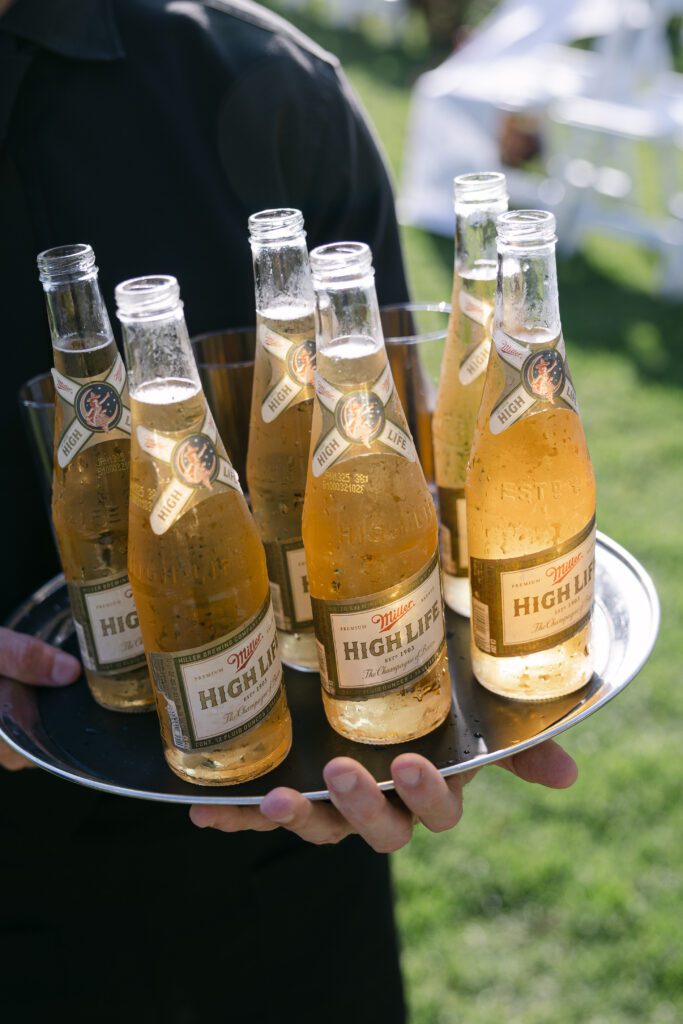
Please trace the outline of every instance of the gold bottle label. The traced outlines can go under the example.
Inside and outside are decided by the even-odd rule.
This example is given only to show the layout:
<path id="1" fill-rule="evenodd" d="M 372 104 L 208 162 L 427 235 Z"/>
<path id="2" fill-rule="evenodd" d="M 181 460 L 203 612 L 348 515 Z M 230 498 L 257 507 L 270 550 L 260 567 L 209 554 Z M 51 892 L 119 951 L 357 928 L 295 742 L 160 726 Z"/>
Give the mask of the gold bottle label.
<path id="1" fill-rule="evenodd" d="M 481 340 L 475 342 L 465 353 L 459 365 L 458 375 L 460 383 L 464 386 L 470 385 L 485 372 L 489 360 L 491 341 L 489 330 L 493 315 L 493 307 L 488 303 L 477 297 L 470 294 L 463 288 L 458 293 L 458 302 L 460 309 L 464 316 L 486 329 L 487 333 Z"/>
<path id="2" fill-rule="evenodd" d="M 322 685 L 330 695 L 342 699 L 361 700 L 414 686 L 435 664 L 445 647 L 445 625 L 438 554 L 436 552 L 427 565 L 410 579 L 394 587 L 364 598 L 335 602 L 313 598 L 312 602 Z"/>
<path id="3" fill-rule="evenodd" d="M 545 650 L 565 642 L 575 635 L 589 622 L 592 613 L 594 593 L 594 568 L 596 525 L 594 516 L 584 530 L 561 545 L 524 557 L 505 559 L 483 559 L 472 557 L 470 561 L 472 600 L 472 619 L 474 642 L 481 651 L 497 657 L 521 656 Z"/>
<path id="4" fill-rule="evenodd" d="M 466 512 L 465 493 L 464 488 L 438 487 L 440 530 L 441 556 L 443 571 L 452 576 L 468 577 L 468 567 Z"/>
<path id="5" fill-rule="evenodd" d="M 86 378 L 71 378 L 56 369 L 52 370 L 55 392 L 62 414 L 63 429 L 57 445 L 57 461 L 60 468 L 65 469 L 77 455 L 94 446 L 118 439 L 130 439 L 131 421 L 126 370 L 121 356 L 117 354 L 114 364 L 101 374 Z"/>
<path id="6" fill-rule="evenodd" d="M 269 596 L 257 614 L 237 629 L 219 640 L 197 648 L 172 653 L 150 652 L 149 661 L 153 682 L 164 698 L 171 726 L 174 745 L 184 751 L 198 750 L 231 740 L 253 729 L 265 719 L 273 709 L 281 693 L 283 672 L 278 651 L 276 625 Z"/>
<path id="7" fill-rule="evenodd" d="M 287 409 L 295 405 L 313 398 L 316 355 L 316 346 L 315 339 L 293 340 L 264 327 L 260 342 L 268 357 L 271 371 L 270 383 L 261 403 L 261 416 L 264 422 L 271 423 Z"/>
<path id="8" fill-rule="evenodd" d="M 86 668 L 103 675 L 114 675 L 142 668 L 146 662 L 142 638 L 130 583 L 125 573 L 110 579 L 88 582 L 67 582 L 76 633 L 83 662 Z"/>
<path id="9" fill-rule="evenodd" d="M 394 382 L 388 362 L 379 376 L 366 384 L 355 384 L 342 391 L 316 372 L 315 389 L 322 415 L 321 433 L 313 451 L 312 472 L 315 477 L 319 477 L 335 464 L 358 455 L 360 450 L 380 450 L 382 446 L 413 463 L 417 456 L 411 436 L 386 415 L 386 408 L 394 392 Z"/>
<path id="10" fill-rule="evenodd" d="M 136 433 L 141 449 L 153 462 L 157 476 L 156 492 L 151 501 L 150 524 L 155 535 L 163 535 L 187 511 L 209 497 L 228 489 L 242 493 L 238 475 L 231 464 L 208 407 L 200 430 L 181 433 L 163 433 L 138 425 Z M 130 500 L 137 500 L 134 492 Z"/>
<path id="11" fill-rule="evenodd" d="M 286 632 L 294 632 L 311 626 L 313 621 L 311 601 L 308 585 L 307 569 L 304 550 L 301 537 L 289 540 L 277 542 L 264 542 L 271 594 L 277 628 Z"/>
<path id="12" fill-rule="evenodd" d="M 550 405 L 578 412 L 576 395 L 565 358 L 565 344 L 562 335 L 555 347 L 531 350 L 503 332 L 499 332 L 494 335 L 496 350 L 504 365 L 505 381 L 501 394 L 490 415 L 489 426 L 492 434 L 499 434 L 523 418 L 545 410 Z"/>

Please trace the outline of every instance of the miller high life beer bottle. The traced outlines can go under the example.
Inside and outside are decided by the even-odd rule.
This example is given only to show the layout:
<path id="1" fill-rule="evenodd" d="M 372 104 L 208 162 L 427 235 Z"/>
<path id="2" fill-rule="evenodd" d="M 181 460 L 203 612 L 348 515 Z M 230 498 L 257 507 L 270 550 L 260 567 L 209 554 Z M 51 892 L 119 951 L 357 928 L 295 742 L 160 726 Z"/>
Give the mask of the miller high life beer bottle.
<path id="1" fill-rule="evenodd" d="M 310 462 L 302 521 L 325 710 L 332 727 L 347 738 L 370 744 L 390 744 L 420 737 L 437 727 L 448 715 L 451 699 L 440 576 L 436 513 L 393 382 L 381 329 L 370 249 L 362 243 L 340 243 L 317 248 L 310 256 L 317 301 L 317 364 Z"/>
<path id="2" fill-rule="evenodd" d="M 496 282 L 496 218 L 508 209 L 505 178 L 502 173 L 486 172 L 462 175 L 454 179 L 455 215 L 455 261 L 451 311 L 432 426 L 436 481 L 439 496 L 441 550 L 444 598 L 449 606 L 462 615 L 470 614 L 465 492 L 467 464 L 490 353 Z"/>
<path id="3" fill-rule="evenodd" d="M 560 322 L 555 259 L 555 221 L 553 215 L 539 210 L 504 213 L 498 220 L 498 281 L 492 350 L 471 453 L 466 489 L 472 607 L 471 622 L 473 671 L 480 682 L 496 694 L 522 700 L 545 700 L 571 693 L 586 684 L 592 675 L 591 635 L 595 538 L 595 481 L 568 364 Z"/>
<path id="4" fill-rule="evenodd" d="M 54 355 L 55 431 L 52 507 L 55 533 L 69 593 L 76 633 L 90 691 L 100 706 L 129 713 L 150 710 L 154 705 L 139 625 L 127 572 L 128 512 L 130 452 L 130 415 L 127 378 L 124 363 L 117 350 L 98 283 L 94 252 L 88 244 L 55 247 L 38 255 L 38 267 L 45 294 Z"/>
<path id="5" fill-rule="evenodd" d="M 173 770 L 185 780 L 211 786 L 238 783 L 265 773 L 283 760 L 291 745 L 291 723 L 285 695 L 263 546 L 204 397 L 186 328 L 176 279 L 162 276 L 125 281 L 116 288 L 117 312 L 122 324 L 131 385 L 132 439 L 129 568 L 157 702 L 166 759 Z"/>
<path id="6" fill-rule="evenodd" d="M 282 661 L 293 667 L 317 672 L 317 659 L 301 525 L 311 430 L 315 364 L 315 301 L 301 213 L 293 208 L 260 211 L 249 218 L 256 296 L 257 333 L 247 466 L 247 477 L 252 508 L 264 544 Z"/>

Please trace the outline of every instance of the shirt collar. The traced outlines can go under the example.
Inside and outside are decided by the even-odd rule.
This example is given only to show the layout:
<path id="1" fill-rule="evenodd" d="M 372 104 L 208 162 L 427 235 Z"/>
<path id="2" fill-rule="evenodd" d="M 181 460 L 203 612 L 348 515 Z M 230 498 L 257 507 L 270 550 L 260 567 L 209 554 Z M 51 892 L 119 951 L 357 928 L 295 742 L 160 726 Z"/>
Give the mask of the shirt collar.
<path id="1" fill-rule="evenodd" d="M 125 57 L 125 51 L 120 38 L 115 18 L 112 0 L 16 0 L 0 19 L 0 33 L 4 32 L 66 57 L 87 60 L 112 60 Z"/>

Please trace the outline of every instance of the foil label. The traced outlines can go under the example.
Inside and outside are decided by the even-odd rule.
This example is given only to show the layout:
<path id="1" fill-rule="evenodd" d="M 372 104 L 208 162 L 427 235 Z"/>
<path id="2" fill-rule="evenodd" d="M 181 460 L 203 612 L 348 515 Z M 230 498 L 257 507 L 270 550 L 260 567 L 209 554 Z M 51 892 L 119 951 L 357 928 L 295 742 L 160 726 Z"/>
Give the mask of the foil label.
<path id="1" fill-rule="evenodd" d="M 89 669 L 103 675 L 113 675 L 138 669 L 144 666 L 146 662 L 142 638 L 130 583 L 125 573 L 111 579 L 83 583 L 69 582 L 68 587 L 80 651 L 84 665 Z"/>
<path id="2" fill-rule="evenodd" d="M 472 620 L 474 640 L 479 649 L 494 656 L 509 657 L 533 653 L 557 646 L 574 636 L 591 620 L 594 595 L 594 567 L 596 526 L 594 516 L 584 530 L 561 545 L 524 557 L 505 559 L 487 559 L 471 558 Z"/>
<path id="3" fill-rule="evenodd" d="M 277 333 L 266 327 L 261 327 L 261 344 L 268 356 L 271 372 L 270 383 L 261 403 L 261 418 L 266 423 L 270 423 L 277 419 L 285 410 L 299 403 L 312 399 L 314 394 L 314 380 L 316 357 L 316 348 L 315 339 L 291 339 Z"/>
<path id="4" fill-rule="evenodd" d="M 468 565 L 465 488 L 446 488 L 438 487 L 441 553 L 443 570 L 450 575 L 468 577 Z"/>
<path id="5" fill-rule="evenodd" d="M 378 445 L 383 445 L 392 452 L 413 462 L 418 459 L 411 435 L 386 415 L 386 408 L 394 392 L 394 382 L 388 362 L 379 376 L 367 385 L 354 385 L 346 391 L 338 390 L 317 371 L 315 377 L 315 388 L 323 419 L 321 435 L 314 449 L 311 462 L 313 475 L 318 478 L 339 461 L 360 454 L 359 449 L 376 450 Z"/>
<path id="6" fill-rule="evenodd" d="M 175 745 L 185 751 L 201 749 L 231 740 L 253 729 L 271 713 L 282 691 L 282 667 L 278 651 L 276 625 L 269 597 L 257 614 L 241 627 L 221 639 L 197 648 L 172 653 L 150 652 L 149 661 L 153 682 L 165 699 Z"/>
<path id="7" fill-rule="evenodd" d="M 57 462 L 61 469 L 66 468 L 78 454 L 96 445 L 118 439 L 130 439 L 131 421 L 126 370 L 121 356 L 117 354 L 114 365 L 101 374 L 87 378 L 71 378 L 53 368 L 52 373 L 56 396 L 61 408 L 64 426 L 57 444 Z"/>
<path id="8" fill-rule="evenodd" d="M 503 332 L 497 332 L 494 337 L 495 348 L 504 365 L 505 381 L 502 392 L 490 415 L 489 426 L 492 434 L 499 434 L 524 417 L 543 411 L 550 405 L 578 412 L 576 395 L 566 361 L 564 340 L 561 335 L 556 346 L 531 350 Z"/>
<path id="9" fill-rule="evenodd" d="M 295 538 L 290 540 L 277 542 L 264 542 L 267 564 L 277 628 L 285 632 L 294 632 L 312 626 L 313 617 L 304 549 L 301 538 Z"/>
<path id="10" fill-rule="evenodd" d="M 313 598 L 312 602 L 322 685 L 330 695 L 342 699 L 360 700 L 398 690 L 409 689 L 425 676 L 438 660 L 445 647 L 445 624 L 438 554 L 438 552 L 421 571 L 402 584 L 365 598 L 336 602 Z"/>
<path id="11" fill-rule="evenodd" d="M 242 493 L 238 475 L 230 463 L 208 407 L 200 430 L 179 435 L 162 433 L 139 425 L 136 431 L 137 440 L 141 448 L 154 462 L 157 468 L 158 495 L 150 513 L 150 524 L 155 535 L 163 535 L 191 507 L 219 492 L 229 489 Z"/>

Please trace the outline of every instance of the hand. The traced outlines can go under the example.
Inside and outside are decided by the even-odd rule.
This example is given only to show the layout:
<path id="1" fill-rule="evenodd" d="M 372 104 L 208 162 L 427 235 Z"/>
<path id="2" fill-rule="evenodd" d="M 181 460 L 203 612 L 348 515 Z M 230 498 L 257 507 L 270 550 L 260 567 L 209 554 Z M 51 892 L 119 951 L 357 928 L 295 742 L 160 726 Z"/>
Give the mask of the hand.
<path id="1" fill-rule="evenodd" d="M 61 686 L 74 682 L 81 673 L 81 663 L 71 655 L 30 636 L 0 627 L 0 675 L 16 681 L 33 685 Z M 13 771 L 32 766 L 31 762 L 21 756 L 5 743 L 0 740 L 0 766 Z"/>
<path id="2" fill-rule="evenodd" d="M 332 801 L 311 802 L 295 790 L 282 787 L 272 790 L 259 806 L 238 806 L 192 805 L 190 818 L 197 827 L 212 827 L 225 832 L 248 830 L 267 831 L 283 826 L 313 844 L 336 843 L 351 834 L 359 834 L 377 852 L 388 853 L 399 849 L 409 842 L 415 823 L 419 821 L 432 832 L 440 832 L 453 828 L 461 818 L 463 787 L 477 774 L 475 769 L 444 778 L 430 762 L 419 755 L 407 753 L 394 758 L 390 771 L 402 806 L 384 795 L 366 769 L 350 758 L 340 757 L 328 762 L 323 773 Z M 572 758 L 554 741 L 548 741 L 502 760 L 498 764 L 525 781 L 559 789 L 570 787 L 576 779 L 579 770 Z"/>

